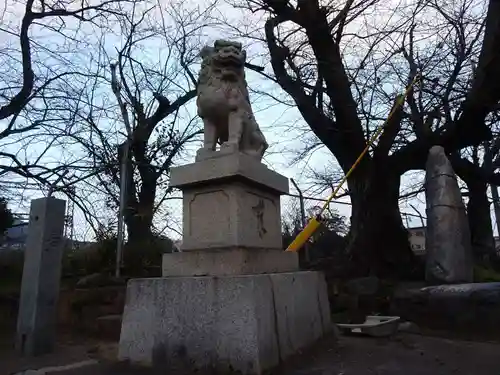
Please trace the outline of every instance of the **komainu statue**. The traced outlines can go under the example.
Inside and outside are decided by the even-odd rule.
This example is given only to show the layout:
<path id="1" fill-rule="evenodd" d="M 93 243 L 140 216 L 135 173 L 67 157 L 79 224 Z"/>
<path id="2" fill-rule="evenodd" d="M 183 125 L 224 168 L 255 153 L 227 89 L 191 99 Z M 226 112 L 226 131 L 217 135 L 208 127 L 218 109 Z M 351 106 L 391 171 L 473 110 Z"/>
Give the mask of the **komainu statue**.
<path id="1" fill-rule="evenodd" d="M 263 156 L 268 144 L 255 119 L 251 106 L 245 76 L 244 67 L 246 60 L 246 52 L 242 47 L 241 43 L 221 40 L 217 40 L 213 47 L 205 46 L 199 54 L 203 58 L 198 80 L 197 97 L 198 114 L 204 122 L 204 151 L 215 151 L 218 142 L 222 148 L 229 147 L 234 150 L 254 156 L 260 161 Z"/>

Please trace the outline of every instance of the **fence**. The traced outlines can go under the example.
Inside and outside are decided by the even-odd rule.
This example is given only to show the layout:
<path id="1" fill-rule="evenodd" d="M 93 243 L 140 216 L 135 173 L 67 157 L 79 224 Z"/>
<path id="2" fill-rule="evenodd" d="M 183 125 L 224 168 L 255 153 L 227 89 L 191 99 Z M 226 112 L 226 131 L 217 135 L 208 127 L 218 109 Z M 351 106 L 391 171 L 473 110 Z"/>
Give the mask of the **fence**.
<path id="1" fill-rule="evenodd" d="M 3 247 L 23 248 L 25 243 L 29 218 L 30 205 L 32 200 L 46 196 L 47 194 L 46 188 L 42 189 L 38 184 L 34 183 L 7 181 L 0 180 L 0 188 L 8 199 L 9 203 L 8 206 L 12 213 L 14 218 L 13 226 L 7 230 L 2 242 Z M 91 234 L 85 218 L 82 212 L 76 208 L 74 202 L 65 194 L 59 191 L 53 191 L 52 196 L 66 201 L 66 211 L 63 236 L 72 243 L 77 243 L 86 239 Z"/>
<path id="2" fill-rule="evenodd" d="M 326 202 L 326 198 L 303 196 L 292 180 L 291 193 L 281 197 L 281 212 L 282 224 L 292 228 L 303 227 L 308 219 L 316 214 Z M 66 200 L 66 217 L 64 235 L 70 242 L 77 245 L 81 242 L 85 243 L 94 239 L 94 232 L 82 210 L 69 199 L 67 195 L 59 191 L 53 191 L 53 197 Z M 19 213 L 19 220 L 26 223 L 28 219 L 29 206 L 31 199 L 38 198 L 45 195 L 37 184 L 31 183 L 16 183 L 0 180 L 0 187 L 11 192 L 8 196 L 12 198 L 10 206 L 14 213 Z M 177 240 L 182 237 L 182 202 L 179 195 L 179 199 L 169 200 L 168 207 L 164 208 L 163 212 L 158 212 L 155 228 L 165 235 Z M 326 213 L 330 218 L 335 218 L 339 231 L 347 231 L 350 214 L 350 203 L 341 199 L 332 201 Z M 420 226 L 423 226 L 425 218 L 417 213 L 402 212 L 403 219 L 406 225 L 411 226 L 410 220 Z M 91 193 L 85 189 L 77 188 L 74 195 L 88 195 Z M 108 210 L 107 215 L 111 221 L 116 220 L 116 213 Z"/>
<path id="3" fill-rule="evenodd" d="M 292 193 L 286 195 L 281 198 L 281 207 L 282 225 L 286 224 L 293 227 L 296 223 L 303 228 L 311 216 L 315 216 L 327 201 L 325 198 L 319 198 L 304 196 L 299 190 L 295 183 L 295 188 Z M 325 216 L 336 220 L 338 230 L 345 233 L 348 230 L 351 206 L 350 202 L 343 200 L 332 200 L 329 205 L 324 215 Z M 419 227 L 425 227 L 426 223 L 426 217 L 420 213 L 412 206 L 416 213 L 402 211 L 401 215 L 404 223 L 407 228 L 413 227 L 415 223 Z"/>
<path id="4" fill-rule="evenodd" d="M 325 203 L 327 199 L 316 198 L 298 195 L 293 193 L 282 197 L 281 200 L 281 212 L 282 224 L 305 226 L 310 217 L 314 216 L 318 213 Z M 333 217 L 337 217 L 346 224 L 348 220 L 350 207 L 349 203 L 345 202 L 331 202 L 326 212 L 326 216 Z"/>

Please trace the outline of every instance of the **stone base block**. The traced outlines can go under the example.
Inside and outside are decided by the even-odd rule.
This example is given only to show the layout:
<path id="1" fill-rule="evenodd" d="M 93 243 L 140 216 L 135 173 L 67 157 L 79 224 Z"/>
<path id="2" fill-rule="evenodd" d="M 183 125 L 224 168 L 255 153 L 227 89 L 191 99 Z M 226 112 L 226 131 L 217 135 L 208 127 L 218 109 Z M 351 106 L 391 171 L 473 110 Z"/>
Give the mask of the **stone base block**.
<path id="1" fill-rule="evenodd" d="M 237 180 L 252 184 L 273 192 L 276 194 L 287 194 L 289 190 L 287 178 L 271 170 L 252 156 L 233 151 L 228 153 L 224 151 L 210 152 L 205 156 L 198 158 L 198 162 L 176 167 L 171 169 L 170 186 L 185 189 L 189 187 L 218 184 L 224 180 Z"/>
<path id="2" fill-rule="evenodd" d="M 265 370 L 273 367 L 298 350 L 311 344 L 332 329 L 326 285 L 322 274 L 318 272 L 292 272 L 294 273 L 216 277 L 184 277 L 137 279 L 129 281 L 119 347 L 119 359 L 158 368 L 165 372 L 172 371 L 206 371 L 214 368 L 218 371 L 238 371 L 243 374 L 260 374 Z"/>
<path id="3" fill-rule="evenodd" d="M 229 250 L 218 250 L 188 251 L 180 253 L 171 253 L 163 255 L 162 268 L 162 277 L 183 276 L 216 276 L 239 275 L 273 273 L 299 271 L 298 253 L 292 252 L 288 252 L 272 249 L 273 250 L 255 249 L 237 248 Z"/>
<path id="4" fill-rule="evenodd" d="M 191 164 L 172 168 L 171 173 L 170 186 L 180 188 L 183 192 L 183 238 L 182 251 L 188 251 L 239 247 L 281 250 L 282 246 L 280 200 L 280 195 L 288 193 L 288 179 L 269 169 L 253 157 L 240 153 L 211 152 L 216 156 Z"/>

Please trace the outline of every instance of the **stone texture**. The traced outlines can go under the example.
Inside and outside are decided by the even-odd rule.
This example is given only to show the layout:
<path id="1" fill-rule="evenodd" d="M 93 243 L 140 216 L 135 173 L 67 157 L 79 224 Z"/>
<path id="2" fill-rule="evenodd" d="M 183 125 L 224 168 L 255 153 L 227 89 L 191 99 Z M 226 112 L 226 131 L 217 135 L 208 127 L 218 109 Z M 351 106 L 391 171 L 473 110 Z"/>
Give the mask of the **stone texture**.
<path id="1" fill-rule="evenodd" d="M 298 350 L 307 346 L 332 329 L 324 279 L 320 272 L 295 272 L 275 274 L 217 277 L 180 277 L 131 280 L 128 285 L 119 349 L 119 359 L 159 368 L 163 371 L 174 371 L 180 368 L 202 371 L 209 368 L 215 368 L 220 371 L 234 370 L 246 374 L 260 374 L 265 370 L 273 367 Z"/>
<path id="2" fill-rule="evenodd" d="M 497 339 L 500 334 L 500 282 L 493 283 L 478 283 L 430 286 L 422 288 L 401 288 L 397 290 L 391 302 L 391 314 L 400 316 L 404 319 L 414 322 L 421 327 L 460 333 L 472 338 L 479 337 Z"/>
<path id="3" fill-rule="evenodd" d="M 65 209 L 65 201 L 53 198 L 42 198 L 31 201 L 30 217 L 23 272 L 17 326 L 16 347 L 25 355 L 38 355 L 53 351 L 55 343 L 55 336 L 57 309 L 60 281 Z"/>
<path id="4" fill-rule="evenodd" d="M 171 169 L 171 185 L 183 189 L 183 251 L 213 249 L 253 248 L 282 250 L 280 194 L 288 192 L 288 180 L 247 155 L 238 153 L 214 158 Z"/>
<path id="5" fill-rule="evenodd" d="M 215 152 L 209 152 L 205 158 L 194 163 L 172 168 L 170 186 L 183 189 L 196 186 L 218 184 L 233 180 L 245 182 L 276 193 L 287 194 L 289 191 L 288 179 L 285 177 L 271 170 L 266 166 L 253 158 L 245 154 L 237 152 L 230 152 L 219 151 Z"/>
<path id="6" fill-rule="evenodd" d="M 445 284 L 471 282 L 473 278 L 473 266 L 470 233 L 465 208 L 463 203 L 455 174 L 449 161 L 446 156 L 443 148 L 439 146 L 433 146 L 429 152 L 426 168 L 426 181 L 427 223 L 426 246 L 427 253 L 426 260 L 426 281 L 431 284 Z"/>
<path id="7" fill-rule="evenodd" d="M 211 250 L 187 251 L 180 253 L 163 254 L 162 271 L 162 277 L 181 276 L 216 276 L 239 275 L 299 271 L 298 254 L 296 253 L 273 250 L 238 248 L 228 250 Z"/>
<path id="8" fill-rule="evenodd" d="M 86 336 L 110 339 L 118 341 L 120 336 L 121 322 L 116 318 L 123 313 L 125 303 L 126 285 L 119 286 L 97 287 L 92 287 L 88 289 L 75 289 L 61 290 L 58 309 L 58 325 L 64 330 L 71 330 L 71 332 L 82 333 Z"/>
<path id="9" fill-rule="evenodd" d="M 200 53 L 202 60 L 197 89 L 197 101 L 198 115 L 202 118 L 204 125 L 204 151 L 215 151 L 217 143 L 221 143 L 221 150 L 228 147 L 237 152 L 246 153 L 260 162 L 268 146 L 265 138 L 259 127 L 252 110 L 244 70 L 246 59 L 246 52 L 242 47 L 241 43 L 222 40 L 216 40 L 213 47 L 205 46 Z"/>

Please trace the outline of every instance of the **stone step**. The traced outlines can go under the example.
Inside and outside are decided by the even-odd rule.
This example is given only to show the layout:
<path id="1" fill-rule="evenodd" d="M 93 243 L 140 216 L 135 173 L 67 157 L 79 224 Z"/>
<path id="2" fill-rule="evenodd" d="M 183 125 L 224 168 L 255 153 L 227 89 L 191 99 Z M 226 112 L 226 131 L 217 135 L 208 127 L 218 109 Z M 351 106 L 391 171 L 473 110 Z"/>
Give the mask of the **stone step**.
<path id="1" fill-rule="evenodd" d="M 223 250 L 215 250 L 213 249 L 164 254 L 162 262 L 162 277 L 169 277 L 198 276 L 220 276 L 241 275 L 292 272 L 299 270 L 298 254 L 294 252 L 286 252 L 281 250 L 271 249 L 255 249 L 239 248 L 235 248 Z"/>
<path id="2" fill-rule="evenodd" d="M 404 319 L 415 323 L 422 327 L 438 330 L 446 330 L 463 333 L 473 337 L 477 335 L 497 339 L 500 333 L 500 282 L 493 283 L 476 283 L 432 286 L 407 290 L 401 289 L 397 291 L 392 300 L 391 309 L 392 314 L 400 316 Z"/>
<path id="3" fill-rule="evenodd" d="M 93 328 L 98 317 L 112 315 L 119 315 L 123 312 L 123 308 L 125 303 L 125 285 L 121 286 L 101 287 L 97 288 L 68 290 L 61 294 L 59 300 L 59 323 L 64 326 L 76 327 L 85 330 Z"/>
<path id="4" fill-rule="evenodd" d="M 96 336 L 103 339 L 107 339 L 115 341 L 118 341 L 120 337 L 121 326 L 122 322 L 122 314 L 114 314 L 112 315 L 108 315 L 97 317 L 95 326 L 96 332 L 95 331 Z"/>

